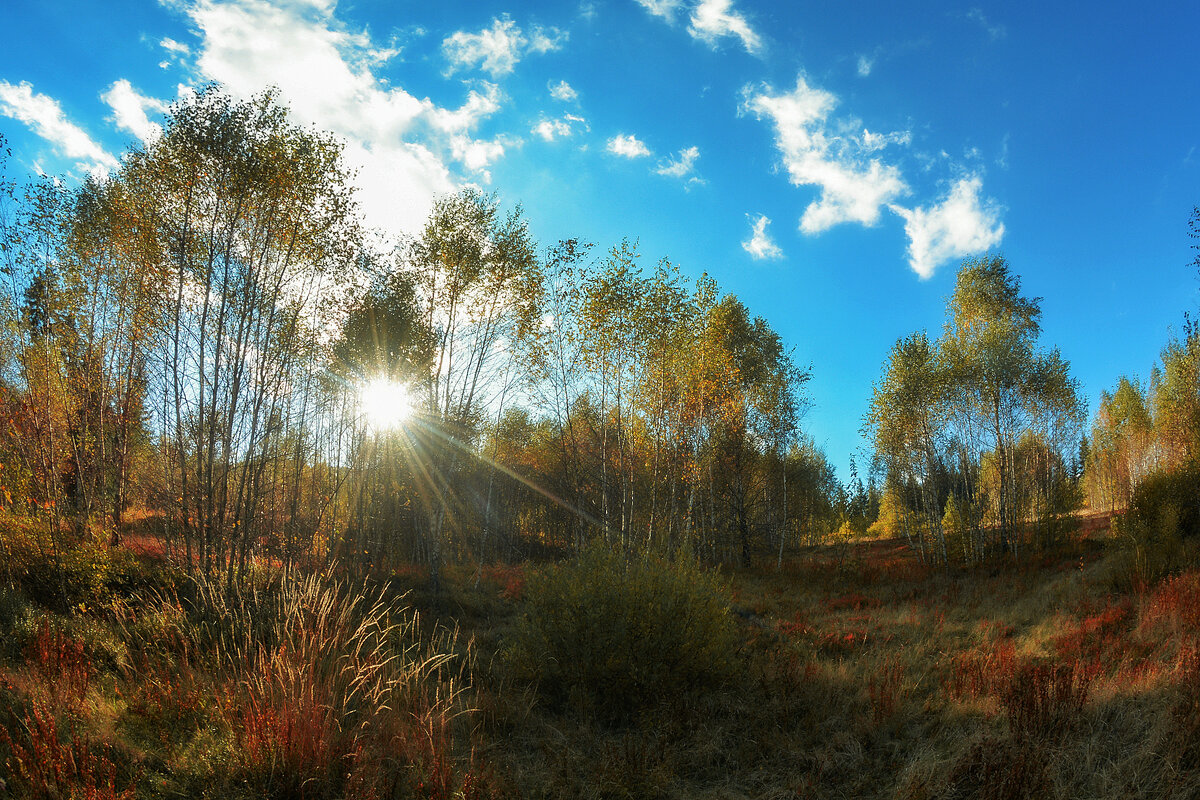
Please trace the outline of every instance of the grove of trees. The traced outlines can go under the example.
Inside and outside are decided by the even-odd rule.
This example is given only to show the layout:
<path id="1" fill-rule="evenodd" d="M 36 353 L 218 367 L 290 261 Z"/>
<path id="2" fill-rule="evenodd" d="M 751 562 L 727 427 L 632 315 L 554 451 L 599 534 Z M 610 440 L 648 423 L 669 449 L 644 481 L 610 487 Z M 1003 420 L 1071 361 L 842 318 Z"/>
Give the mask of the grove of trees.
<path id="1" fill-rule="evenodd" d="M 1026 550 L 1048 547 L 1063 535 L 1065 515 L 1077 508 L 1077 466 L 1072 466 L 1082 434 L 1083 412 L 1077 386 L 1058 350 L 1040 348 L 1040 300 L 1021 296 L 1019 279 L 1000 256 L 964 261 L 948 304 L 943 335 L 933 342 L 924 331 L 915 333 L 896 342 L 875 391 L 865 425 L 873 437 L 879 468 L 887 478 L 883 504 L 895 533 L 905 536 L 925 561 L 975 563 L 1003 552 L 1019 558 Z"/>
<path id="2" fill-rule="evenodd" d="M 44 520 L 45 547 L 56 551 L 66 536 L 116 541 L 129 510 L 158 514 L 167 540 L 187 567 L 236 582 L 255 552 L 283 561 L 334 559 L 363 568 L 405 562 L 426 563 L 435 581 L 443 563 L 577 550 L 596 539 L 622 551 L 692 552 L 709 561 L 749 562 L 754 554 L 815 537 L 837 522 L 833 470 L 799 428 L 808 376 L 774 330 L 706 276 L 690 281 L 666 260 L 647 268 L 632 241 L 603 252 L 574 239 L 540 250 L 519 208 L 504 212 L 495 198 L 470 189 L 439 200 L 418 235 L 386 244 L 364 229 L 336 140 L 293 123 L 272 91 L 241 102 L 214 86 L 172 107 L 160 138 L 127 153 L 115 174 L 72 188 L 48 178 L 24 188 L 4 181 L 0 226 L 7 291 L 0 301 L 0 457 L 4 504 Z M 364 385 L 383 379 L 405 386 L 416 412 L 396 429 L 377 429 L 364 420 L 360 400 Z"/>

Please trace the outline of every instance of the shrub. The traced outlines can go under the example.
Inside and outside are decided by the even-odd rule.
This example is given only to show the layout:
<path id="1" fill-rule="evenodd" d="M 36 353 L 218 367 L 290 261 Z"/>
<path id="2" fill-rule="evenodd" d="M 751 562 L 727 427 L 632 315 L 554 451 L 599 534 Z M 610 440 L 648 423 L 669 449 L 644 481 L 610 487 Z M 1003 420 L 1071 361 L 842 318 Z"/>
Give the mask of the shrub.
<path id="1" fill-rule="evenodd" d="M 995 693 L 1008 686 L 1020 666 L 1014 646 L 1011 642 L 1001 641 L 978 650 L 972 650 L 956 654 L 951 661 L 949 674 L 944 683 L 945 692 L 956 699 L 985 697 Z"/>
<path id="2" fill-rule="evenodd" d="M 1183 777 L 1193 778 L 1200 769 L 1200 651 L 1194 646 L 1188 646 L 1179 653 L 1176 670 L 1177 695 L 1171 707 L 1171 726 L 1164 742 L 1163 753 Z"/>
<path id="3" fill-rule="evenodd" d="M 1195 634 L 1200 633 L 1200 573 L 1191 572 L 1162 581 L 1144 600 L 1139 625 L 1142 634 L 1150 641 L 1160 641 L 1180 633 Z"/>
<path id="4" fill-rule="evenodd" d="M 29 613 L 28 602 L 18 587 L 0 584 L 0 631 L 4 631 L 5 635 L 0 641 L 0 657 L 13 657 L 19 655 L 25 643 L 22 637 L 17 635 L 18 626 Z"/>
<path id="5" fill-rule="evenodd" d="M 1144 588 L 1184 565 L 1184 540 L 1200 537 L 1200 464 L 1192 463 L 1175 470 L 1155 472 L 1142 481 L 1135 490 L 1126 514 L 1114 520 L 1115 545 L 1124 553 L 1126 576 L 1136 588 Z"/>
<path id="6" fill-rule="evenodd" d="M 10 570 L 15 581 L 27 598 L 37 604 L 58 611 L 67 611 L 82 605 L 94 606 L 105 603 L 112 598 L 115 589 L 137 584 L 142 567 L 133 554 L 121 548 L 112 548 L 93 541 L 76 541 L 73 536 L 64 535 L 55 547 L 46 536 L 25 532 L 9 540 Z"/>
<path id="7" fill-rule="evenodd" d="M 737 668 L 738 629 L 729 611 L 729 598 L 717 579 L 685 559 L 673 564 L 650 557 L 630 561 L 601 549 L 590 549 L 575 563 L 554 566 L 529 576 L 525 588 L 527 608 L 506 654 L 518 677 L 537 682 L 541 696 L 554 706 L 567 706 L 611 724 L 623 724 L 639 713 L 654 709 L 667 699 L 681 700 L 727 681 Z"/>

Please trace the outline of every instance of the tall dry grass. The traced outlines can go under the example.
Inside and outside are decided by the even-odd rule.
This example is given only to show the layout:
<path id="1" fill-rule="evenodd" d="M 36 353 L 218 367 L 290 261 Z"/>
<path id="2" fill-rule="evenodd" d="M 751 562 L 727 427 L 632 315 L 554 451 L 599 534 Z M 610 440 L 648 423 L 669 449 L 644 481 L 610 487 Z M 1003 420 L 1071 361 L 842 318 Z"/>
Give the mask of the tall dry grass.
<path id="1" fill-rule="evenodd" d="M 206 694 L 217 699 L 207 719 L 224 732 L 233 769 L 231 780 L 261 796 L 353 797 L 447 797 L 482 780 L 470 752 L 468 688 L 474 648 L 452 628 L 424 625 L 419 614 L 378 592 L 368 595 L 324 572 L 242 591 L 198 578 L 188 597 L 160 596 L 125 619 L 125 632 L 144 680 L 161 682 L 164 659 L 190 681 L 206 684 Z M 162 720 L 182 717 L 160 707 L 190 693 L 146 691 Z"/>

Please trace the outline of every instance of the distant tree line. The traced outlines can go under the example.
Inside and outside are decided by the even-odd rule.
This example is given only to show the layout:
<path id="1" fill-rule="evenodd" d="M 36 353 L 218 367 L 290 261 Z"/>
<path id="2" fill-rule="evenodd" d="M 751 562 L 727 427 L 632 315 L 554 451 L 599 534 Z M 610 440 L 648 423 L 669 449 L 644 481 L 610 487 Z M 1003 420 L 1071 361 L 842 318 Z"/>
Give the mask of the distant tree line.
<path id="1" fill-rule="evenodd" d="M 1126 376 L 1119 377 L 1114 390 L 1102 392 L 1089 439 L 1085 441 L 1082 457 L 1086 467 L 1086 490 L 1089 503 L 1093 508 L 1115 511 L 1128 507 L 1138 485 L 1155 472 L 1178 470 L 1200 460 L 1200 325 L 1186 313 L 1182 330 L 1170 337 L 1151 373 L 1148 385 Z M 1200 278 L 1200 209 L 1195 209 L 1189 223 L 1189 232 L 1197 252 L 1192 264 Z"/>

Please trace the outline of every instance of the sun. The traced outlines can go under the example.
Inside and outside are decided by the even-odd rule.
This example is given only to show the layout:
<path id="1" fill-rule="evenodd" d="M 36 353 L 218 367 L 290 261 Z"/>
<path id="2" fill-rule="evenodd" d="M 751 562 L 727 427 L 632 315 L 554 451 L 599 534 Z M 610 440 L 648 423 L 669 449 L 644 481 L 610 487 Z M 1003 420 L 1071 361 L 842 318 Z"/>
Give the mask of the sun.
<path id="1" fill-rule="evenodd" d="M 369 426 L 377 430 L 388 430 L 400 427 L 412 416 L 413 408 L 412 399 L 408 390 L 403 384 L 378 377 L 368 382 L 361 387 L 359 395 L 359 402 L 362 413 Z"/>

